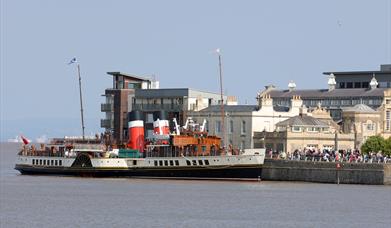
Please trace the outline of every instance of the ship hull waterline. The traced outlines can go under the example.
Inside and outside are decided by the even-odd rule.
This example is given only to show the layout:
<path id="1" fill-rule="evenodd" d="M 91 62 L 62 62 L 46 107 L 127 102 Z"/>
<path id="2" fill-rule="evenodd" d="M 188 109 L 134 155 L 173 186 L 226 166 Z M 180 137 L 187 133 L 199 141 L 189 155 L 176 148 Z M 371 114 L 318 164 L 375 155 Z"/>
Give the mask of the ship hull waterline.
<path id="1" fill-rule="evenodd" d="M 91 177 L 125 177 L 148 178 L 159 178 L 163 179 L 167 178 L 174 179 L 208 179 L 213 180 L 217 179 L 226 180 L 260 180 L 262 171 L 261 166 L 243 166 L 221 167 L 206 168 L 202 167 L 174 168 L 169 169 L 149 168 L 114 169 L 106 168 L 95 168 L 91 167 L 87 168 L 63 167 L 35 167 L 27 165 L 16 165 L 14 169 L 18 170 L 21 174 L 34 175 L 53 175 L 68 176 Z"/>

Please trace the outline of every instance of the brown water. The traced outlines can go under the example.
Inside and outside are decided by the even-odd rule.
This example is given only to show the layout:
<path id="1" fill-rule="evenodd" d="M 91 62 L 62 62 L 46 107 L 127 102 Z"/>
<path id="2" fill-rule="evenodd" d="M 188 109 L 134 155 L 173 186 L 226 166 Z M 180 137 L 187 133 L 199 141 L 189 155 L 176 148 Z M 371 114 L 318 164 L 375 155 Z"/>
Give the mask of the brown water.
<path id="1" fill-rule="evenodd" d="M 123 178 L 88 178 L 21 175 L 13 168 L 18 145 L 3 142 L 0 146 L 0 169 L 1 173 L 0 186 L 0 227 L 166 227 L 331 227 L 391 227 L 391 186 L 342 185 L 287 182 L 264 182 L 194 181 L 164 180 L 150 180 Z"/>

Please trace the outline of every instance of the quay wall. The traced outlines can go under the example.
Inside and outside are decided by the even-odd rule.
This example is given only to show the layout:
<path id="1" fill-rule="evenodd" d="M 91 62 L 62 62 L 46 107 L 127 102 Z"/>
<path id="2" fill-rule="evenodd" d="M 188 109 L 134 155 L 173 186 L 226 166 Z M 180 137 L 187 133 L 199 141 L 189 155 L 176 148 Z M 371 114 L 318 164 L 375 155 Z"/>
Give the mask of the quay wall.
<path id="1" fill-rule="evenodd" d="M 337 168 L 337 163 L 333 162 L 321 162 L 286 160 L 265 159 L 265 162 L 262 171 L 262 180 L 285 181 L 302 181 L 309 182 L 332 183 L 337 183 L 339 176 L 339 183 L 344 184 L 358 184 L 381 185 L 391 185 L 391 164 L 377 163 L 340 163 L 340 168 Z"/>

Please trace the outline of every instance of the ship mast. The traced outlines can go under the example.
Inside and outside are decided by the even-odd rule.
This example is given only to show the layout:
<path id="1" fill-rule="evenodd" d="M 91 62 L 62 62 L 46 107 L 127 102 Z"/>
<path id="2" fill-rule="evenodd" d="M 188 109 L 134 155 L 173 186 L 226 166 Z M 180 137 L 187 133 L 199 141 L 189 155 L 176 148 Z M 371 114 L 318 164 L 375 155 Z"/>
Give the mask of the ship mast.
<path id="1" fill-rule="evenodd" d="M 223 88 L 222 73 L 222 58 L 221 54 L 220 49 L 216 49 L 216 53 L 218 54 L 219 66 L 219 72 L 220 86 L 221 104 L 221 129 L 222 133 L 223 143 L 224 152 L 226 152 L 226 144 L 225 129 L 224 124 L 225 120 L 224 105 Z"/>
<path id="2" fill-rule="evenodd" d="M 83 108 L 82 95 L 81 78 L 80 69 L 80 65 L 77 60 L 78 59 L 74 58 L 67 64 L 70 65 L 76 63 L 77 67 L 78 77 L 79 83 L 79 87 L 80 105 L 81 116 L 82 134 L 82 139 L 85 140 L 85 128 L 84 123 Z"/>
<path id="3" fill-rule="evenodd" d="M 80 69 L 80 65 L 81 64 L 77 63 L 78 76 L 79 82 L 79 87 L 80 103 L 81 118 L 82 132 L 82 137 L 84 141 L 85 139 L 85 132 L 84 119 L 83 110 L 82 93 L 81 80 Z"/>

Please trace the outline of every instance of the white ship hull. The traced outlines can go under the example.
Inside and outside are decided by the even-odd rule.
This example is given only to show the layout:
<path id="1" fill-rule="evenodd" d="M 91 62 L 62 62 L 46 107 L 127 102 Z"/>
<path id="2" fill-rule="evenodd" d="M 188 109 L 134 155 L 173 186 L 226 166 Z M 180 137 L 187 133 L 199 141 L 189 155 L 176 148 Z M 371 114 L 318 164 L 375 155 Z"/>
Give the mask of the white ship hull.
<path id="1" fill-rule="evenodd" d="M 137 158 L 91 158 L 86 154 L 81 153 L 75 158 L 61 157 L 31 156 L 18 155 L 17 162 L 15 168 L 23 174 L 40 174 L 63 175 L 88 176 L 117 176 L 140 177 L 172 178 L 211 179 L 259 179 L 261 175 L 261 170 L 265 156 L 264 149 L 258 149 L 239 155 L 213 156 L 175 157 L 159 157 Z"/>

